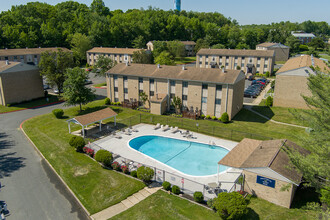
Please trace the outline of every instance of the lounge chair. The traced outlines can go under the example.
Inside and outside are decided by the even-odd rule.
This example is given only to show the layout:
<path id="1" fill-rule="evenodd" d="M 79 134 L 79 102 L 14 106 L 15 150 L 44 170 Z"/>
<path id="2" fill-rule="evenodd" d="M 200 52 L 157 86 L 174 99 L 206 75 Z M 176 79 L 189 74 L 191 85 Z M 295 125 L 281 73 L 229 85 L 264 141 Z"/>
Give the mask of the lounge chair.
<path id="1" fill-rule="evenodd" d="M 154 130 L 158 129 L 162 126 L 158 123 L 157 123 L 154 128 Z"/>
<path id="2" fill-rule="evenodd" d="M 131 127 L 133 126 L 129 126 L 129 130 L 130 128 L 132 132 L 138 132 L 138 130 L 134 128 Z"/>
<path id="3" fill-rule="evenodd" d="M 122 138 L 120 135 L 116 134 L 115 133 L 115 138 L 120 139 Z"/>
<path id="4" fill-rule="evenodd" d="M 162 129 L 163 131 L 167 131 L 169 128 L 168 124 L 167 126 L 166 124 Z"/>
<path id="5" fill-rule="evenodd" d="M 175 133 L 179 131 L 178 128 L 179 127 L 175 127 L 170 130 L 172 131 L 170 132 Z"/>
<path id="6" fill-rule="evenodd" d="M 131 135 L 131 133 L 130 129 L 127 129 L 125 133 L 127 135 Z"/>

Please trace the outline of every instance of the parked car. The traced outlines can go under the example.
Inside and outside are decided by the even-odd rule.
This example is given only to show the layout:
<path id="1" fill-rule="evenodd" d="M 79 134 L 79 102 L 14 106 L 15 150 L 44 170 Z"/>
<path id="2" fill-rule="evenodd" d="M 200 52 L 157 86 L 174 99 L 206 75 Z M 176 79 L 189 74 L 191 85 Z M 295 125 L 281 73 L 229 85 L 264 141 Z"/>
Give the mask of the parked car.
<path id="1" fill-rule="evenodd" d="M 92 81 L 87 79 L 85 81 L 85 85 L 90 84 L 92 84 Z"/>
<path id="2" fill-rule="evenodd" d="M 50 89 L 49 85 L 48 84 L 44 84 L 43 86 L 44 90 Z"/>
<path id="3" fill-rule="evenodd" d="M 250 75 L 249 77 L 248 75 L 248 80 L 251 81 L 255 79 L 256 78 L 252 75 Z"/>
<path id="4" fill-rule="evenodd" d="M 55 94 L 59 94 L 59 92 L 58 88 L 54 88 L 53 91 Z M 60 90 L 62 94 L 63 92 L 62 88 L 61 90 Z"/>

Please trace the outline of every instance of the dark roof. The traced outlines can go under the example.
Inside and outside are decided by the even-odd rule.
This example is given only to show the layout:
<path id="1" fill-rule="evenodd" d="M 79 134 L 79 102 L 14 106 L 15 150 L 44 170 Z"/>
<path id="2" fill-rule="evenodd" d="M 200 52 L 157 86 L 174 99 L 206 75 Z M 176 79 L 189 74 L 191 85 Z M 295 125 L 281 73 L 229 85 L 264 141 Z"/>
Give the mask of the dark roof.
<path id="1" fill-rule="evenodd" d="M 128 54 L 132 55 L 135 51 L 139 51 L 142 49 L 130 48 L 118 48 L 102 47 L 95 47 L 87 51 L 89 53 L 101 53 L 118 54 Z"/>
<path id="2" fill-rule="evenodd" d="M 127 65 L 123 63 L 118 64 L 108 71 L 107 73 L 112 74 L 117 74 L 129 76 L 143 77 L 156 78 L 191 81 L 206 82 L 216 83 L 231 84 L 235 84 L 237 79 L 244 78 L 244 73 L 239 70 L 228 70 L 224 73 L 218 68 L 205 68 L 187 67 L 183 70 L 182 66 L 172 66 L 160 65 L 160 68 L 153 64 L 131 64 Z"/>
<path id="3" fill-rule="evenodd" d="M 275 51 L 273 50 L 247 50 L 229 49 L 200 49 L 197 54 L 198 55 L 211 55 L 234 56 L 243 56 L 250 57 L 248 56 L 257 57 L 274 57 L 275 53 Z"/>
<path id="4" fill-rule="evenodd" d="M 53 51 L 58 51 L 58 49 L 62 49 L 62 50 L 67 52 L 71 52 L 72 51 L 66 48 L 60 47 L 54 47 L 52 48 L 31 48 L 13 49 L 0 49 L 0 56 L 14 56 L 36 54 L 41 54 L 41 53 L 46 51 L 50 51 L 55 52 Z"/>
<path id="5" fill-rule="evenodd" d="M 9 60 L 8 65 L 6 61 L 0 61 L 0 73 L 19 64 L 21 63 L 19 62 L 14 62 L 10 61 Z"/>
<path id="6" fill-rule="evenodd" d="M 79 122 L 82 126 L 88 125 L 92 123 L 112 117 L 117 115 L 117 113 L 113 111 L 113 110 L 109 108 L 106 108 L 101 110 L 87 114 L 75 117 L 74 119 Z"/>
<path id="7" fill-rule="evenodd" d="M 302 181 L 301 180 L 302 174 L 296 170 L 293 166 L 286 152 L 284 150 L 286 146 L 291 149 L 298 150 L 302 154 L 308 154 L 309 152 L 296 144 L 288 140 L 283 139 L 262 141 L 245 138 L 231 151 L 217 163 L 219 164 L 231 167 L 240 168 L 263 168 L 268 167 L 279 174 L 294 182 L 298 184 Z"/>

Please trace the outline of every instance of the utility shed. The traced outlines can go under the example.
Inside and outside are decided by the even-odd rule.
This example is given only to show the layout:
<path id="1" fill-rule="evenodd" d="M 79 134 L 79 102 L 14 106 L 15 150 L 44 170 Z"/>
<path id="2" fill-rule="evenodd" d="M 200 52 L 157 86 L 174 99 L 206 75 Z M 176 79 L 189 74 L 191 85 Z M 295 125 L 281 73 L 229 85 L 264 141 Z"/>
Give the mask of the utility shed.
<path id="1" fill-rule="evenodd" d="M 300 153 L 305 155 L 309 153 L 309 152 L 291 141 L 285 139 L 261 141 L 245 138 L 231 151 L 217 164 L 242 169 L 244 176 L 244 191 L 248 192 L 277 205 L 289 208 L 293 199 L 295 191 L 301 182 L 302 175 L 292 165 L 288 156 L 284 149 L 296 150 Z"/>
<path id="2" fill-rule="evenodd" d="M 23 102 L 42 97 L 44 96 L 44 93 L 42 79 L 40 75 L 39 70 L 36 66 L 26 64 L 19 62 L 15 62 L 6 60 L 8 61 L 0 61 L 0 105 L 4 105 Z"/>

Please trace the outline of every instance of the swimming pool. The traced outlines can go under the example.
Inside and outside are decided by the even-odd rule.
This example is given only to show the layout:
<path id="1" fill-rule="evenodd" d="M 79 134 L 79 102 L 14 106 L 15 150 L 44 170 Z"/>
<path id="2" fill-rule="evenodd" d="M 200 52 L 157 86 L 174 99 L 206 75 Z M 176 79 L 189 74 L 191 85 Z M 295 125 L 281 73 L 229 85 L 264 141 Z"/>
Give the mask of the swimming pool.
<path id="1" fill-rule="evenodd" d="M 202 176 L 213 175 L 217 173 L 217 164 L 229 151 L 224 148 L 195 142 L 176 139 L 158 136 L 150 135 L 146 135 L 135 138 L 129 141 L 129 146 L 134 149 L 167 165 L 181 172 L 189 175 L 198 176 Z M 219 172 L 225 171 L 227 167 L 221 166 Z"/>

